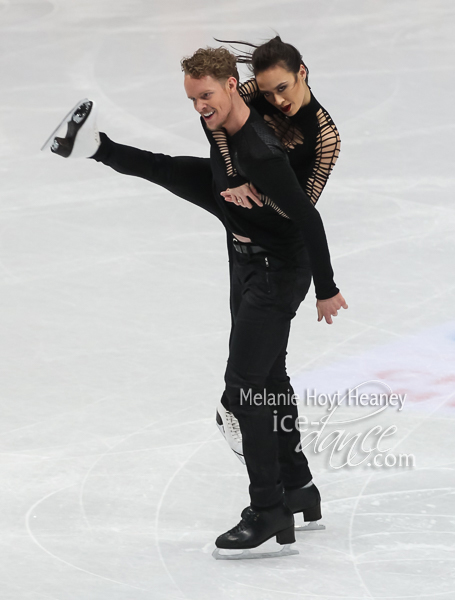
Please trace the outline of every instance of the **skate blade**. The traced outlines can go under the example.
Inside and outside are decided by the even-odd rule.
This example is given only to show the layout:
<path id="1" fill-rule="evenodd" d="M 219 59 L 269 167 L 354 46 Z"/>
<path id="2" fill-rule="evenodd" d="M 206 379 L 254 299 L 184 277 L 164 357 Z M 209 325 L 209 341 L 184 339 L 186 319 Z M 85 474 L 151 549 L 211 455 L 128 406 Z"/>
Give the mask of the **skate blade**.
<path id="1" fill-rule="evenodd" d="M 51 146 L 54 138 L 61 127 L 70 120 L 70 118 L 73 113 L 80 104 L 90 101 L 86 97 L 77 103 L 76 104 L 61 121 L 48 138 L 41 148 L 41 151 L 43 151 Z"/>
<path id="2" fill-rule="evenodd" d="M 253 552 L 249 549 L 245 549 L 240 551 L 234 550 L 221 549 L 217 548 L 213 551 L 212 556 L 217 560 L 239 560 L 252 559 L 271 558 L 275 558 L 292 555 L 299 555 L 299 550 L 291 548 L 291 545 L 287 544 L 279 551 L 271 552 Z M 222 554 L 221 551 L 226 552 L 233 552 L 233 554 Z"/>
<path id="3" fill-rule="evenodd" d="M 307 531 L 320 530 L 324 530 L 326 529 L 325 525 L 321 524 L 316 521 L 312 521 L 314 522 L 308 522 L 307 524 L 303 525 L 296 525 L 294 529 L 296 530 L 294 531 Z"/>
<path id="4" fill-rule="evenodd" d="M 246 465 L 244 457 L 240 454 L 231 448 L 235 455 L 244 466 Z"/>

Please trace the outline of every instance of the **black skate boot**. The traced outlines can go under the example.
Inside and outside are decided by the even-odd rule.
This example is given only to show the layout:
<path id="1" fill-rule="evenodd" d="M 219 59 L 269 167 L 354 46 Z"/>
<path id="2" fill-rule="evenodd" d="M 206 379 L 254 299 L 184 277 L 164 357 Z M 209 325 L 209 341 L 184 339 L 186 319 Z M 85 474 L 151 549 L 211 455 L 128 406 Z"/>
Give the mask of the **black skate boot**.
<path id="1" fill-rule="evenodd" d="M 42 150 L 50 147 L 51 151 L 56 154 L 65 158 L 87 158 L 93 156 L 98 150 L 100 143 L 100 138 L 99 133 L 96 127 L 96 117 L 97 111 L 95 103 L 85 98 L 77 104 L 68 114 L 54 131 L 43 146 Z M 54 137 L 59 130 L 67 123 L 67 130 L 64 137 Z"/>
<path id="2" fill-rule="evenodd" d="M 316 522 L 322 518 L 321 509 L 321 497 L 318 489 L 313 483 L 311 486 L 288 490 L 285 490 L 284 497 L 286 504 L 294 514 L 303 513 L 303 519 L 308 525 L 294 527 L 297 530 L 314 530 L 325 529 L 325 526 Z"/>
<path id="3" fill-rule="evenodd" d="M 299 553 L 288 546 L 295 542 L 294 525 L 294 517 L 287 505 L 281 504 L 275 507 L 256 510 L 250 506 L 242 511 L 242 519 L 237 526 L 218 537 L 215 543 L 217 547 L 213 553 L 214 557 L 218 559 L 263 558 L 281 556 Z M 256 548 L 276 535 L 277 543 L 285 546 L 279 552 L 251 553 L 249 549 Z M 244 550 L 241 554 L 221 554 L 219 549 Z"/>

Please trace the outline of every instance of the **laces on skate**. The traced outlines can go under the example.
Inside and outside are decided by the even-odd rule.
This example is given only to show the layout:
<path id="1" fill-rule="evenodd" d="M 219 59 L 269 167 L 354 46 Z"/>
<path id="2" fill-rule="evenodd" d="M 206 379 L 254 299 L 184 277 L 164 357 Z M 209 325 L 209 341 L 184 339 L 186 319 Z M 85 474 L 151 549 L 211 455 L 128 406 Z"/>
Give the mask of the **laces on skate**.
<path id="1" fill-rule="evenodd" d="M 233 413 L 225 409 L 220 401 L 216 414 L 216 420 L 217 426 L 221 433 L 228 443 L 230 447 L 242 464 L 245 464 L 243 452 L 242 436 L 238 420 L 236 418 Z"/>

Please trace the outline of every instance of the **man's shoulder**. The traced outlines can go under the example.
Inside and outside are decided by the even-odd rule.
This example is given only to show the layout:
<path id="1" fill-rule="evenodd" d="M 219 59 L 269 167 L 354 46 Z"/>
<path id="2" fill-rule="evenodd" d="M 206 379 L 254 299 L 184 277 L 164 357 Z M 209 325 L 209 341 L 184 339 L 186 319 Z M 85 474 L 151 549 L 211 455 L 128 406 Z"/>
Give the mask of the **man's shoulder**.
<path id="1" fill-rule="evenodd" d="M 272 130 L 258 113 L 252 109 L 249 118 L 242 129 L 242 137 L 245 143 L 244 150 L 248 150 L 251 154 L 253 158 L 270 158 L 278 156 L 286 156 L 286 152 L 283 146 Z"/>

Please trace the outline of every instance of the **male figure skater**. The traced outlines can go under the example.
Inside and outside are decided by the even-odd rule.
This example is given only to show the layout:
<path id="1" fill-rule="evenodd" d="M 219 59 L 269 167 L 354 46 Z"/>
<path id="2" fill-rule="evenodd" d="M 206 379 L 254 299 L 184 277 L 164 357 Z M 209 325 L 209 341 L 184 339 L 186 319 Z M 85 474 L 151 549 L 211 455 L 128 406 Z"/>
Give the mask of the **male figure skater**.
<path id="1" fill-rule="evenodd" d="M 216 539 L 217 548 L 247 549 L 256 547 L 274 536 L 281 545 L 295 542 L 293 513 L 303 512 L 306 521 L 320 519 L 320 496 L 313 484 L 306 457 L 297 448 L 301 437 L 295 427 L 275 430 L 274 409 L 279 422 L 289 414 L 295 421 L 297 409 L 292 402 L 269 406 L 265 400 L 272 395 L 293 395 L 284 365 L 291 321 L 308 290 L 312 274 L 316 288 L 318 319 L 330 323 L 341 307 L 347 308 L 346 302 L 335 285 L 325 233 L 319 213 L 301 188 L 289 164 L 284 148 L 258 114 L 244 103 L 237 90 L 238 76 L 235 56 L 223 48 L 207 48 L 182 61 L 185 91 L 200 115 L 204 127 L 211 130 L 223 128 L 227 131 L 230 151 L 236 170 L 269 199 L 266 205 L 245 211 L 224 200 L 220 194 L 228 187 L 224 160 L 212 150 L 210 160 L 159 155 L 116 144 L 90 124 L 93 103 L 86 101 L 73 112 L 65 138 L 55 138 L 52 150 L 64 156 L 84 153 L 80 146 L 88 142 L 86 154 L 122 173 L 143 177 L 158 184 L 209 211 L 221 220 L 227 232 L 231 272 L 231 307 L 232 321 L 223 404 L 238 419 L 243 439 L 243 450 L 250 481 L 250 506 L 243 511 L 240 524 Z"/>

